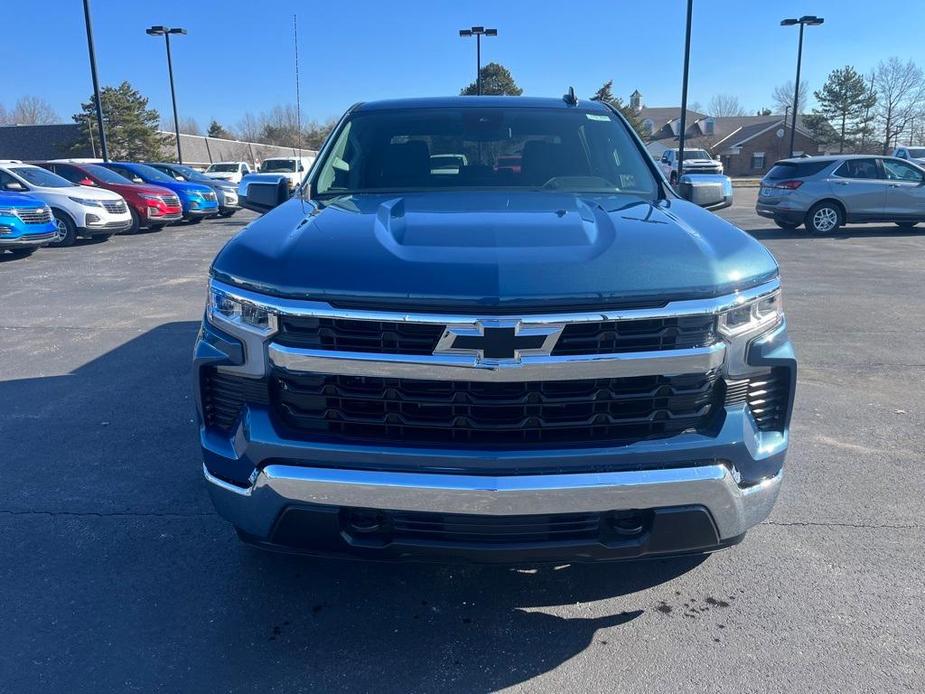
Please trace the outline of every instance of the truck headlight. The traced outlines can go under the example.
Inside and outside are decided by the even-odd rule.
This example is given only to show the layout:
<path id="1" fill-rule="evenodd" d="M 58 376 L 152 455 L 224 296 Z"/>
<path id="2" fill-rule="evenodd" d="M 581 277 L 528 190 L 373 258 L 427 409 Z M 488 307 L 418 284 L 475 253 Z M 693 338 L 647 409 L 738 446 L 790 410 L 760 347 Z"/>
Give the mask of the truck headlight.
<path id="1" fill-rule="evenodd" d="M 780 288 L 770 293 L 749 301 L 744 301 L 740 304 L 720 314 L 718 327 L 721 334 L 728 338 L 749 337 L 760 334 L 777 326 L 783 319 L 782 298 Z"/>
<path id="2" fill-rule="evenodd" d="M 239 328 L 265 336 L 277 331 L 277 317 L 275 313 L 260 305 L 210 286 L 208 295 L 207 314 L 209 321 L 219 326 L 225 325 Z"/>

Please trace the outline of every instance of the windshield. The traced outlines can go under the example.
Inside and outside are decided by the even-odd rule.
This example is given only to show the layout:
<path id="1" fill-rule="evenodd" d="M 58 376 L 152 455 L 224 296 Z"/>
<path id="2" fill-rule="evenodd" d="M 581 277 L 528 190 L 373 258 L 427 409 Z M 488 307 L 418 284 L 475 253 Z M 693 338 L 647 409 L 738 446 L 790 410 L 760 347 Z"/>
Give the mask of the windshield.
<path id="1" fill-rule="evenodd" d="M 238 172 L 238 164 L 234 163 L 226 163 L 224 164 L 213 164 L 208 167 L 207 172 Z"/>
<path id="2" fill-rule="evenodd" d="M 143 164 L 132 164 L 129 168 L 130 171 L 135 173 L 146 180 L 170 183 L 174 182 L 174 179 L 166 174 L 151 166 Z"/>
<path id="3" fill-rule="evenodd" d="M 210 178 L 190 167 L 182 165 L 172 165 L 171 169 L 174 175 L 178 174 L 182 176 L 187 180 L 206 181 L 210 183 L 214 183 L 214 180 Z"/>
<path id="4" fill-rule="evenodd" d="M 360 192 L 464 189 L 563 190 L 586 193 L 629 193 L 651 199 L 657 195 L 657 183 L 623 122 L 607 113 L 574 109 L 516 107 L 471 107 L 369 111 L 354 113 L 342 126 L 325 157 L 312 191 L 316 195 L 341 195 Z"/>
<path id="5" fill-rule="evenodd" d="M 24 167 L 12 167 L 9 169 L 32 185 L 43 187 L 73 187 L 75 184 L 60 176 L 42 168 L 30 166 Z"/>
<path id="6" fill-rule="evenodd" d="M 83 164 L 82 168 L 88 173 L 104 183 L 124 185 L 133 183 L 131 181 L 117 173 L 105 167 L 93 164 Z"/>
<path id="7" fill-rule="evenodd" d="M 925 148 L 910 148 L 906 151 L 908 151 L 910 157 L 915 158 L 925 158 Z"/>
<path id="8" fill-rule="evenodd" d="M 292 172 L 296 170 L 296 161 L 289 159 L 269 159 L 261 163 L 259 170 L 266 173 L 273 172 Z"/>
<path id="9" fill-rule="evenodd" d="M 699 149 L 694 149 L 690 150 L 686 149 L 684 151 L 684 155 L 686 159 L 713 159 L 705 150 Z"/>

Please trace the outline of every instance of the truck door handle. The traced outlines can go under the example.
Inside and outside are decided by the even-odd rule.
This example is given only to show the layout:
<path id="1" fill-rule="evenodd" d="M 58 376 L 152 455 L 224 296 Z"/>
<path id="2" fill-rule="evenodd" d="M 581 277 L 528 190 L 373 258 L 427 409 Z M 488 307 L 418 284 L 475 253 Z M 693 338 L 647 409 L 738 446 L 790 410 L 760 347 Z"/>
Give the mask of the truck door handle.
<path id="1" fill-rule="evenodd" d="M 848 185 L 848 181 L 834 181 L 835 184 L 845 186 L 843 185 Z"/>

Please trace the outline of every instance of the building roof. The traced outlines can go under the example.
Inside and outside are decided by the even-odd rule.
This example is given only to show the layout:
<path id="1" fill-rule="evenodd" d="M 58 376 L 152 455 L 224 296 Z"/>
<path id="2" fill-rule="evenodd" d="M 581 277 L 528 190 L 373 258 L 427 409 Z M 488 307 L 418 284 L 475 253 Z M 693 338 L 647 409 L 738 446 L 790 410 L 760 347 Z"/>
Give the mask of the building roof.
<path id="1" fill-rule="evenodd" d="M 654 132 L 657 132 L 661 127 L 674 120 L 679 120 L 681 116 L 681 111 L 680 107 L 644 107 L 637 112 L 637 116 L 642 120 L 649 119 L 653 121 L 655 125 Z M 686 120 L 688 125 L 693 123 L 697 120 L 708 117 L 705 114 L 688 109 L 686 113 Z"/>
<path id="2" fill-rule="evenodd" d="M 43 161 L 62 158 L 86 158 L 100 156 L 99 145 L 95 132 L 93 146 L 80 146 L 80 125 L 66 124 L 0 126 L 0 159 L 17 159 L 25 161 Z M 270 157 L 284 157 L 297 156 L 299 151 L 293 148 L 180 133 L 180 141 L 184 163 L 203 164 L 220 161 L 243 161 L 258 162 Z M 176 150 L 176 138 L 173 132 L 158 131 L 164 138 L 164 152 L 170 159 Z M 302 149 L 302 156 L 312 156 L 318 153 L 312 150 Z"/>

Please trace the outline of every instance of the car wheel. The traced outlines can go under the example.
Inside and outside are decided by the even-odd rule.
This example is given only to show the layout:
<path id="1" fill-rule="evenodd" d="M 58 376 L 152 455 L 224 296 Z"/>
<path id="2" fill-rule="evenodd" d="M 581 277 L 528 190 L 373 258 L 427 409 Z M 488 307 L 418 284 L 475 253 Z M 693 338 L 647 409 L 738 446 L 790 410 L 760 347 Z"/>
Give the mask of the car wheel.
<path id="1" fill-rule="evenodd" d="M 670 184 L 674 186 L 677 182 L 677 176 L 675 172 L 671 172 L 669 179 Z"/>
<path id="2" fill-rule="evenodd" d="M 902 222 L 895 222 L 895 224 L 901 228 L 906 229 L 911 229 L 916 226 L 917 222 L 909 221 L 904 221 Z"/>
<path id="3" fill-rule="evenodd" d="M 165 226 L 165 224 L 153 224 L 148 227 L 149 232 L 157 232 L 162 230 Z"/>
<path id="4" fill-rule="evenodd" d="M 844 223 L 843 216 L 841 210 L 837 204 L 827 201 L 823 201 L 813 206 L 808 212 L 804 222 L 807 230 L 820 234 L 833 233 Z"/>
<path id="5" fill-rule="evenodd" d="M 795 230 L 800 226 L 800 222 L 791 222 L 779 220 L 774 219 L 774 223 L 780 228 L 786 230 Z"/>
<path id="6" fill-rule="evenodd" d="M 57 230 L 57 236 L 56 240 L 50 243 L 49 246 L 60 247 L 66 247 L 71 246 L 75 243 L 77 236 L 76 226 L 67 214 L 56 210 L 53 212 L 56 220 Z"/>
<path id="7" fill-rule="evenodd" d="M 132 223 L 130 227 L 124 231 L 120 232 L 121 234 L 126 235 L 130 235 L 137 234 L 141 227 L 140 221 L 138 215 L 134 209 L 130 207 L 129 209 L 132 219 Z"/>
<path id="8" fill-rule="evenodd" d="M 15 258 L 23 258 L 31 256 L 39 247 L 31 247 L 29 248 L 25 248 L 9 249 L 10 254 Z"/>
<path id="9" fill-rule="evenodd" d="M 225 218 L 229 218 L 233 216 L 236 212 L 238 210 L 231 210 L 229 211 L 221 212 L 218 217 Z"/>
<path id="10" fill-rule="evenodd" d="M 202 217 L 194 217 L 187 220 L 188 224 L 198 224 L 202 222 Z"/>

